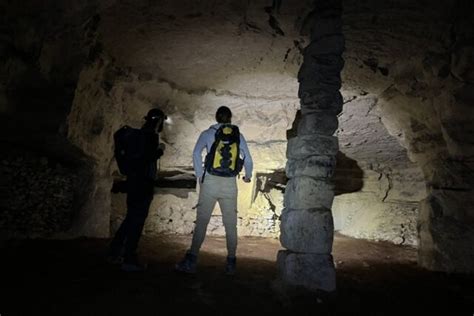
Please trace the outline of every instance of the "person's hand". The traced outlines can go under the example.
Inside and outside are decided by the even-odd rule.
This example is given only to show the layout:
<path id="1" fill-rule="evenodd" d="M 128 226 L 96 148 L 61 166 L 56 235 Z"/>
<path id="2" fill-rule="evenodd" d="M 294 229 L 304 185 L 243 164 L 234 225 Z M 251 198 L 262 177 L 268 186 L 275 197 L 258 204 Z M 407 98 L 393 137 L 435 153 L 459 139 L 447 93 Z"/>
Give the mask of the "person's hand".
<path id="1" fill-rule="evenodd" d="M 249 183 L 251 182 L 251 178 L 248 178 L 244 176 L 242 179 L 244 182 Z"/>
<path id="2" fill-rule="evenodd" d="M 165 148 L 166 148 L 165 144 L 161 143 L 158 145 L 158 149 L 156 151 L 156 158 L 159 159 L 160 159 L 162 155 L 163 156 Z"/>

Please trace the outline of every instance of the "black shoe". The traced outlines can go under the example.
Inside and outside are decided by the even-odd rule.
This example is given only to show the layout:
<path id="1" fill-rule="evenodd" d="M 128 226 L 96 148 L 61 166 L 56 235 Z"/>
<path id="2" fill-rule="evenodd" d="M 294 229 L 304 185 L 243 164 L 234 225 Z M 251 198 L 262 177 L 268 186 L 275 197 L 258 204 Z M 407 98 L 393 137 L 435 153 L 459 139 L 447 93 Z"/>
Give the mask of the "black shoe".
<path id="1" fill-rule="evenodd" d="M 187 252 L 185 256 L 182 261 L 181 261 L 175 265 L 175 270 L 179 272 L 183 272 L 185 273 L 192 274 L 196 273 L 197 269 L 197 256 L 188 252 Z"/>
<path id="2" fill-rule="evenodd" d="M 227 257 L 225 269 L 225 274 L 228 275 L 234 275 L 236 272 L 236 257 Z"/>
<path id="3" fill-rule="evenodd" d="M 119 255 L 108 255 L 106 258 L 107 263 L 113 265 L 119 265 L 123 263 L 123 257 Z"/>
<path id="4" fill-rule="evenodd" d="M 143 272 L 147 269 L 147 265 L 146 264 L 142 264 L 135 262 L 136 263 L 131 263 L 123 262 L 121 266 L 121 270 L 125 272 Z"/>

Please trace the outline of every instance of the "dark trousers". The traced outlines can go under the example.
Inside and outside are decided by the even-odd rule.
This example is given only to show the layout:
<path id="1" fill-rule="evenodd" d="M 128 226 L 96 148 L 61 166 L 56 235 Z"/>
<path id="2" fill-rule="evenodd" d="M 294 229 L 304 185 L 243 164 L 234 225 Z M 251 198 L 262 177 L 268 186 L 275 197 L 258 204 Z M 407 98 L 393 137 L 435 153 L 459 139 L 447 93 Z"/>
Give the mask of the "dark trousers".
<path id="1" fill-rule="evenodd" d="M 153 189 L 154 185 L 152 180 L 134 177 L 127 177 L 127 212 L 126 216 L 114 237 L 111 244 L 111 254 L 114 256 L 118 256 L 123 254 L 125 263 L 136 263 L 137 259 L 137 251 L 138 245 L 149 210 L 150 205 L 153 198 Z"/>

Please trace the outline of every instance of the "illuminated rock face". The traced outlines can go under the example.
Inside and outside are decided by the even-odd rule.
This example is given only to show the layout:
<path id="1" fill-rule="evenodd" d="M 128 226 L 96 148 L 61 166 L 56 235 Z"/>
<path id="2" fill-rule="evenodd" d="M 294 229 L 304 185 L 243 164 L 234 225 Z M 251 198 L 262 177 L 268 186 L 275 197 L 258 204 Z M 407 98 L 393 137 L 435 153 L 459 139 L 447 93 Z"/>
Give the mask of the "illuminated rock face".
<path id="1" fill-rule="evenodd" d="M 36 19 L 36 1 L 0 3 L 7 25 L 1 29 L 0 93 L 1 133 L 35 152 L 39 147 L 50 162 L 67 149 L 61 145 L 65 135 L 90 158 L 80 168 L 72 166 L 70 180 L 75 185 L 65 185 L 66 197 L 74 196 L 82 202 L 80 213 L 64 209 L 65 218 L 76 214 L 73 227 L 59 236 L 110 236 L 124 212 L 123 195 L 109 193 L 112 182 L 118 175 L 112 156 L 112 133 L 123 124 L 139 126 L 146 110 L 158 103 L 172 119 L 161 136 L 168 149 L 160 164 L 161 170 L 190 174 L 192 148 L 199 132 L 213 123 L 213 114 L 219 105 L 232 107 L 235 120 L 248 140 L 256 165 L 253 184 L 239 186 L 239 235 L 279 237 L 281 218 L 287 218 L 282 238 L 289 248 L 303 245 L 303 238 L 295 237 L 297 223 L 304 221 L 320 223 L 328 216 L 307 211 L 282 216 L 284 191 L 287 183 L 282 171 L 291 179 L 286 194 L 305 198 L 290 201 L 290 214 L 299 207 L 314 203 L 326 208 L 331 202 L 334 230 L 351 236 L 419 246 L 420 263 L 428 268 L 464 272 L 474 267 L 472 256 L 472 189 L 473 87 L 472 4 L 459 2 L 369 1 L 343 0 L 343 32 L 346 39 L 341 95 L 301 94 L 321 86 L 339 86 L 337 74 L 344 60 L 336 59 L 329 66 L 316 59 L 305 60 L 305 67 L 300 69 L 310 38 L 299 33 L 314 24 L 313 39 L 340 29 L 334 21 L 305 19 L 310 9 L 309 2 L 285 0 L 279 14 L 267 9 L 268 1 L 108 1 L 53 1 L 55 12 L 45 9 Z M 196 191 L 187 189 L 160 188 L 157 192 L 144 233 L 188 233 L 192 231 Z M 307 49 L 317 54 L 327 54 L 327 48 L 340 47 L 342 38 L 334 35 Z M 55 213 L 52 208 L 29 208 L 28 213 L 46 223 Z M 210 234 L 224 234 L 217 209 L 208 230 Z M 318 101 L 339 114 L 306 107 Z M 319 189 L 307 196 L 298 190 L 307 183 Z M 2 212 L 0 223 L 14 223 L 13 216 Z M 291 126 L 301 102 L 303 106 L 299 123 Z M 47 199 L 49 190 L 36 190 L 38 200 Z M 10 160 L 2 158 L 2 170 L 9 170 Z M 324 239 L 320 230 L 306 235 Z M 47 173 L 33 172 L 32 177 L 46 177 Z M 334 159 L 336 147 L 333 136 L 337 137 L 339 151 Z M 63 225 L 55 225 L 51 230 L 64 230 Z M 332 177 L 332 187 L 322 180 Z M 40 179 L 34 183 L 48 183 L 49 179 Z M 64 161 L 73 161 L 71 157 L 59 157 Z M 82 155 L 74 153 L 75 158 L 82 160 Z M 11 199 L 11 205 L 23 205 Z M 75 188 L 85 191 L 78 195 Z M 290 160 L 286 163 L 287 148 Z"/>
<path id="2" fill-rule="evenodd" d="M 363 120 L 373 105 L 370 101 L 376 97 L 369 95 L 367 105 L 356 100 L 346 103 L 341 116 L 343 120 L 339 127 L 336 116 L 329 112 L 305 113 L 296 129 L 301 138 L 291 140 L 288 149 L 286 130 L 290 129 L 299 103 L 297 73 L 303 57 L 294 42 L 307 43 L 307 37 L 300 35 L 293 22 L 302 18 L 310 8 L 299 8 L 300 4 L 292 4 L 285 14 L 277 17 L 285 31 L 286 36 L 273 36 L 271 27 L 267 24 L 268 14 L 262 9 L 264 5 L 250 5 L 246 10 L 227 12 L 226 6 L 218 7 L 214 15 L 206 14 L 190 18 L 191 13 L 203 9 L 197 5 L 188 7 L 173 19 L 145 18 L 150 15 L 155 16 L 172 15 L 179 3 L 170 3 L 160 8 L 136 6 L 134 10 L 151 12 L 136 16 L 124 4 L 104 12 L 101 17 L 99 42 L 104 51 L 95 63 L 84 69 L 76 92 L 75 105 L 69 118 L 71 139 L 97 162 L 98 179 L 104 178 L 107 190 L 116 167 L 112 157 L 111 133 L 122 124 L 140 126 L 143 114 L 154 104 L 159 104 L 172 119 L 172 124 L 166 126 L 161 138 L 168 148 L 160 164 L 161 169 L 190 173 L 192 149 L 199 133 L 214 122 L 213 115 L 217 107 L 223 104 L 230 106 L 234 113 L 234 122 L 238 124 L 248 141 L 255 163 L 255 182 L 251 185 L 241 184 L 239 188 L 239 235 L 278 237 L 280 233 L 280 217 L 283 207 L 283 193 L 286 179 L 271 174 L 280 173 L 285 168 L 286 154 L 303 156 L 310 152 L 308 159 L 291 160 L 286 166 L 288 177 L 306 176 L 316 178 L 329 178 L 333 173 L 338 140 L 331 136 L 336 131 L 344 141 L 355 145 L 364 142 L 373 146 L 358 146 L 359 150 L 355 153 L 348 146 L 340 149 L 357 161 L 367 176 L 364 181 L 371 185 L 348 191 L 346 187 L 353 171 L 338 176 L 344 178 L 334 189 L 345 193 L 335 197 L 334 218 L 337 230 L 352 236 L 416 245 L 416 225 L 417 206 L 404 209 L 405 199 L 390 200 L 391 195 L 399 190 L 395 184 L 388 199 L 382 202 L 386 192 L 386 176 L 379 178 L 380 170 L 371 172 L 371 168 L 380 157 L 378 138 L 392 139 L 386 154 L 396 153 L 396 158 L 384 161 L 384 166 L 390 167 L 398 160 L 409 161 L 395 138 L 389 135 L 379 122 L 380 133 L 372 137 L 370 128 L 362 136 L 354 132 L 371 125 Z M 179 193 L 179 203 L 168 190 L 158 189 L 147 224 L 146 234 L 191 232 L 193 228 L 193 222 L 183 219 L 189 211 L 192 215 L 195 204 L 192 192 Z M 98 209 L 104 209 L 100 223 L 106 223 L 109 216 L 113 232 L 122 217 L 125 206 L 120 196 L 112 195 L 112 209 L 100 198 Z M 242 18 L 243 11 L 261 30 L 250 31 L 234 23 Z M 209 227 L 209 234 L 224 234 L 217 209 Z M 330 156 L 311 156 L 312 145 L 322 149 L 322 145 Z M 197 66 L 191 51 L 199 55 L 208 49 L 212 42 L 213 53 L 200 57 Z M 343 90 L 344 100 L 349 101 L 353 98 L 352 90 Z M 342 97 L 337 95 L 336 110 L 342 109 Z M 395 216 L 391 210 L 400 208 L 404 211 Z M 172 201 L 188 207 L 174 208 Z M 402 167 L 400 181 L 404 181 L 405 174 Z M 297 153 L 291 146 L 305 149 Z M 226 14 L 233 17 L 232 21 L 223 18 Z M 313 133 L 320 134 L 315 141 Z M 389 178 L 393 172 L 385 171 Z M 133 25 L 143 25 L 139 30 Z M 319 64 L 318 69 L 326 69 Z M 311 72 L 307 76 L 314 77 Z"/>
<path id="3" fill-rule="evenodd" d="M 286 130 L 290 129 L 298 106 L 296 75 L 301 57 L 295 41 L 304 41 L 293 24 L 302 8 L 296 0 L 288 14 L 279 21 L 287 36 L 276 35 L 268 22 L 269 15 L 263 8 L 265 3 L 243 5 L 235 1 L 236 8 L 230 8 L 228 4 L 216 6 L 212 15 L 200 5 L 170 1 L 159 6 L 133 5 L 141 13 L 136 16 L 126 3 L 103 13 L 99 32 L 103 52 L 94 63 L 85 68 L 81 74 L 70 118 L 69 138 L 96 161 L 97 178 L 109 181 L 118 174 L 112 156 L 112 134 L 122 123 L 140 127 L 144 113 L 151 107 L 158 105 L 168 114 L 172 123 L 166 126 L 160 138 L 168 147 L 160 163 L 160 170 L 192 173 L 192 150 L 200 132 L 213 124 L 215 111 L 221 105 L 228 105 L 233 111 L 233 122 L 238 125 L 247 140 L 253 157 L 255 170 L 254 183 L 244 184 L 239 180 L 239 235 L 279 237 L 279 218 L 282 208 L 282 188 L 259 189 L 265 181 L 261 175 L 283 170 L 285 166 Z M 147 223 L 145 233 L 189 233 L 193 228 L 193 220 L 188 220 L 188 215 L 195 216 L 195 193 L 158 189 Z M 123 196 L 111 195 L 112 206 L 104 210 L 104 217 L 111 216 L 112 232 L 123 215 Z M 217 209 L 209 227 L 209 234 L 224 235 L 219 213 Z M 97 200 L 102 210 L 102 200 Z M 93 111 L 95 105 L 101 110 Z M 139 30 L 135 25 L 143 25 Z"/>
<path id="4" fill-rule="evenodd" d="M 96 63 L 84 69 L 77 91 L 74 108 L 70 116 L 70 137 L 91 156 L 98 160 L 97 170 L 110 182 L 110 175 L 117 172 L 112 158 L 111 133 L 122 124 L 141 125 L 143 113 L 155 104 L 159 104 L 172 119 L 172 124 L 166 126 L 161 138 L 168 146 L 160 165 L 161 170 L 176 170 L 187 173 L 191 172 L 191 152 L 199 132 L 212 124 L 216 108 L 224 103 L 234 111 L 234 122 L 238 124 L 248 141 L 255 163 L 255 182 L 251 185 L 241 184 L 239 188 L 239 235 L 278 237 L 280 233 L 280 217 L 283 207 L 283 192 L 286 179 L 279 178 L 275 187 L 271 174 L 280 172 L 285 168 L 286 152 L 290 155 L 298 154 L 290 146 L 305 148 L 298 155 L 310 154 L 307 159 L 291 160 L 287 166 L 287 177 L 303 176 L 328 178 L 332 175 L 335 161 L 333 156 L 338 148 L 336 138 L 331 136 L 338 128 L 337 117 L 331 113 L 305 114 L 297 128 L 300 140 L 292 139 L 288 149 L 286 130 L 290 129 L 299 103 L 297 73 L 303 57 L 293 41 L 308 42 L 307 37 L 299 35 L 292 23 L 309 9 L 296 6 L 278 18 L 284 26 L 286 37 L 273 37 L 267 22 L 268 15 L 261 5 L 247 7 L 247 18 L 257 22 L 262 31 L 233 31 L 242 13 L 237 11 L 229 13 L 234 17 L 232 21 L 223 21 L 225 28 L 215 21 L 223 18 L 222 13 L 191 18 L 186 16 L 201 7 L 191 6 L 174 20 L 167 19 L 147 20 L 144 15 L 130 17 L 131 12 L 119 6 L 104 13 L 101 20 L 100 37 L 105 52 Z M 401 230 L 398 218 L 387 216 L 393 207 L 381 201 L 386 191 L 383 178 L 380 186 L 370 186 L 369 193 L 354 192 L 336 197 L 335 220 L 336 228 L 343 233 L 353 236 L 412 244 L 416 244 L 415 226 L 406 224 L 406 233 Z M 146 234 L 190 232 L 193 228 L 193 221 L 182 220 L 184 213 L 192 213 L 195 202 L 191 193 L 179 194 L 179 204 L 188 206 L 175 208 L 170 201 L 176 201 L 167 190 L 158 189 L 147 224 Z M 368 131 L 365 136 L 353 133 L 344 139 L 355 144 L 365 142 L 374 145 L 361 148 L 365 156 L 352 156 L 358 161 L 379 157 L 378 146 Z M 122 217 L 125 206 L 118 195 L 111 195 L 113 208 L 106 208 L 103 218 L 110 216 L 113 232 Z M 341 116 L 362 117 L 369 110 L 356 102 L 349 102 Z M 209 228 L 209 234 L 224 235 L 219 213 L 217 209 Z M 197 66 L 189 53 L 208 49 L 210 42 L 216 53 L 201 57 Z M 348 131 L 362 129 L 358 119 L 343 122 L 339 128 Z M 175 12 L 177 4 L 170 3 L 163 8 L 138 7 L 134 10 L 164 10 L 168 14 Z M 330 156 L 311 156 L 311 146 L 316 146 L 322 150 L 322 145 Z M 411 223 L 417 211 L 406 211 L 401 216 Z M 358 219 L 376 218 L 389 219 L 376 225 Z M 401 148 L 380 123 L 383 136 L 392 139 L 392 147 Z M 337 95 L 336 110 L 342 109 L 342 97 Z M 350 91 L 343 91 L 344 99 L 349 100 L 353 97 Z M 352 175 L 345 173 L 344 187 Z M 379 183 L 378 175 L 367 180 Z M 321 134 L 315 141 L 312 132 Z M 394 161 L 386 161 L 385 166 L 391 166 Z M 139 31 L 134 24 L 144 25 Z M 115 62 L 110 61 L 109 54 L 115 58 Z M 157 32 L 161 28 L 166 28 L 166 32 Z M 171 29 L 170 23 L 179 23 Z M 365 171 L 372 162 L 363 166 Z M 327 167 L 314 168 L 315 164 Z M 103 210 L 103 200 L 98 200 Z M 224 69 L 215 65 L 227 65 Z M 265 182 L 268 188 L 261 189 Z M 326 198 L 332 201 L 332 194 Z"/>
<path id="5" fill-rule="evenodd" d="M 340 152 L 337 158 L 336 170 L 333 180 L 335 185 L 336 195 L 332 209 L 336 230 L 344 234 L 358 238 L 389 241 L 398 244 L 411 245 L 416 246 L 418 242 L 416 226 L 418 218 L 419 202 L 426 197 L 426 191 L 423 173 L 419 166 L 408 159 L 406 149 L 402 147 L 396 137 L 390 135 L 381 120 L 381 116 L 376 96 L 370 94 L 362 96 L 356 92 L 343 91 L 345 100 L 353 100 L 344 104 L 343 112 L 339 115 L 339 127 L 336 132 L 340 146 Z"/>
<path id="6" fill-rule="evenodd" d="M 139 127 L 144 112 L 156 103 L 163 107 L 174 122 L 166 127 L 162 137 L 168 149 L 160 164 L 161 170 L 176 170 L 187 173 L 191 172 L 191 151 L 199 132 L 213 123 L 213 114 L 218 105 L 225 104 L 232 108 L 235 120 L 246 136 L 255 160 L 255 182 L 251 185 L 239 185 L 239 234 L 278 238 L 286 179 L 281 176 L 286 162 L 287 134 L 299 106 L 297 74 L 303 58 L 302 50 L 309 38 L 300 35 L 299 29 L 309 8 L 299 1 L 286 1 L 281 13 L 275 17 L 286 36 L 281 35 L 268 24 L 269 13 L 265 11 L 263 1 L 246 5 L 233 1 L 220 4 L 186 3 L 163 1 L 155 6 L 139 1 L 128 2 L 100 1 L 89 6 L 81 2 L 59 8 L 63 18 L 73 24 L 62 27 L 62 20 L 45 16 L 45 20 L 54 22 L 49 28 L 59 32 L 56 36 L 29 36 L 48 31 L 27 23 L 23 26 L 32 30 L 13 36 L 16 51 L 40 52 L 38 75 L 56 91 L 64 92 L 74 103 L 68 122 L 64 122 L 69 103 L 63 103 L 65 113 L 56 113 L 57 95 L 45 101 L 49 110 L 36 113 L 25 124 L 25 143 L 47 144 L 59 127 L 62 133 L 68 132 L 70 140 L 91 158 L 93 168 L 88 172 L 75 170 L 81 176 L 88 174 L 76 186 L 88 188 L 78 199 L 85 203 L 69 235 L 109 236 L 109 222 L 113 231 L 123 215 L 122 196 L 109 194 L 112 178 L 117 175 L 112 155 L 111 135 L 122 123 Z M 354 170 L 336 174 L 339 180 L 336 189 L 334 213 L 335 229 L 352 236 L 416 244 L 414 225 L 405 225 L 410 237 L 405 238 L 400 231 L 399 217 L 412 224 L 418 210 L 404 212 L 394 220 L 378 221 L 375 226 L 373 218 L 388 219 L 394 206 L 406 205 L 405 200 L 399 201 L 397 185 L 392 186 L 388 196 L 382 204 L 392 172 L 386 171 L 379 181 L 380 170 L 373 170 L 374 161 L 368 161 L 368 157 L 381 157 L 377 151 L 380 144 L 371 139 L 369 131 L 363 135 L 350 132 L 364 127 L 363 119 L 371 107 L 361 107 L 359 99 L 350 101 L 354 96 L 350 84 L 343 92 L 345 103 L 339 131 L 336 116 L 305 114 L 297 128 L 299 135 L 310 135 L 314 132 L 330 137 L 336 131 L 345 144 L 375 144 L 371 146 L 356 146 L 361 149 L 354 153 L 350 147 L 344 146 L 340 149 L 357 162 L 366 175 L 361 192 L 351 187 Z M 192 231 L 193 221 L 183 220 L 195 205 L 193 193 L 159 189 L 147 223 L 146 234 L 187 232 Z M 330 177 L 335 161 L 332 156 L 314 156 L 304 160 L 292 160 L 287 166 L 288 176 Z M 15 95 L 25 94 L 13 89 L 22 77 L 24 82 L 28 66 L 21 66 L 21 55 L 6 58 L 9 81 L 1 87 Z M 17 106 L 7 97 L 1 107 L 12 115 L 6 118 L 1 127 L 12 125 L 12 130 L 3 133 L 18 135 L 16 118 L 30 118 L 23 111 L 12 112 Z M 210 234 L 224 234 L 217 209 L 209 229 Z M 392 166 L 394 161 L 407 158 L 397 152 L 396 159 L 386 162 L 384 166 Z M 29 107 L 44 109 L 44 105 L 28 100 Z M 393 154 L 398 143 L 394 141 L 387 152 Z M 400 182 L 406 181 L 405 173 L 400 172 Z M 29 11 L 26 1 L 21 10 Z M 376 95 L 367 94 L 368 98 L 376 99 Z M 38 84 L 36 77 L 32 77 L 33 83 Z"/>

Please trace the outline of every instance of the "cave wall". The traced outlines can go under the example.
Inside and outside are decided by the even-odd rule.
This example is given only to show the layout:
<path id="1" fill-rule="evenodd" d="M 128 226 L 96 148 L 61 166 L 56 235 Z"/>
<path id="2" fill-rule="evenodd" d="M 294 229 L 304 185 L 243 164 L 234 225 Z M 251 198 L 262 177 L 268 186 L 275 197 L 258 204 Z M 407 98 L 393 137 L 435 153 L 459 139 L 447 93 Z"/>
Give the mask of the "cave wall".
<path id="1" fill-rule="evenodd" d="M 20 2 L 10 1 L 1 1 L 0 8 L 2 14 L 0 22 L 1 27 L 0 54 L 2 61 L 0 67 L 0 112 L 2 116 L 2 129 L 9 128 L 13 124 L 23 123 L 23 129 L 34 132 L 43 136 L 47 133 L 53 136 L 65 121 L 65 117 L 69 111 L 79 75 L 89 54 L 95 39 L 96 29 L 100 20 L 99 15 L 100 11 L 113 4 L 112 0 L 71 1 L 67 3 L 56 0 L 41 1 L 29 0 Z M 16 137 L 25 136 L 17 133 Z"/>
<path id="2" fill-rule="evenodd" d="M 247 139 L 255 162 L 255 174 L 282 170 L 285 164 L 286 130 L 290 128 L 299 102 L 294 92 L 298 88 L 295 78 L 300 53 L 293 39 L 301 40 L 293 25 L 294 19 L 281 20 L 289 34 L 288 38 L 278 35 L 268 23 L 268 14 L 263 10 L 264 4 L 243 6 L 234 2 L 212 6 L 206 11 L 205 5 L 193 5 L 170 2 L 158 7 L 124 3 L 108 10 L 101 16 L 100 37 L 104 49 L 98 60 L 83 71 L 69 119 L 69 138 L 98 162 L 96 167 L 98 178 L 104 179 L 104 191 L 110 188 L 110 180 L 118 174 L 112 157 L 111 135 L 122 123 L 140 127 L 144 113 L 152 106 L 159 105 L 171 119 L 172 123 L 166 126 L 161 139 L 168 147 L 160 162 L 160 169 L 191 173 L 192 150 L 199 133 L 214 123 L 214 113 L 218 106 L 225 104 L 233 110 L 234 118 Z M 196 193 L 157 189 L 156 198 L 152 205 L 145 233 L 169 232 L 179 233 L 192 231 L 195 214 Z M 254 194 L 256 184 L 239 184 L 240 234 L 248 235 L 278 236 L 278 223 L 274 210 L 270 206 L 268 200 Z M 112 205 L 104 213 L 104 219 L 110 211 L 113 230 L 124 216 L 124 196 L 114 195 Z M 210 224 L 210 233 L 224 234 L 218 212 Z M 98 198 L 96 209 L 104 207 L 102 198 Z M 93 107 L 101 108 L 100 113 L 92 111 Z"/>
<path id="3" fill-rule="evenodd" d="M 66 132 L 67 128 L 66 119 L 70 110 L 79 75 L 94 45 L 99 12 L 114 3 L 111 1 L 65 1 L 52 0 L 44 1 L 29 0 L 25 1 L 0 1 L 0 143 L 3 149 L 0 155 L 0 193 L 0 228 L 2 237 L 9 238 L 70 236 L 91 187 L 91 162 L 83 153 L 68 142 Z"/>
<path id="4" fill-rule="evenodd" d="M 337 195 L 334 200 L 333 211 L 336 230 L 346 235 L 376 240 L 385 240 L 400 244 L 404 244 L 416 246 L 418 242 L 416 228 L 420 201 L 426 197 L 425 181 L 421 169 L 408 158 L 406 149 L 402 147 L 397 139 L 389 134 L 381 120 L 381 114 L 377 106 L 378 100 L 376 96 L 370 94 L 358 97 L 353 93 L 345 97 L 347 102 L 344 106 L 343 111 L 339 116 L 339 128 L 335 133 L 339 137 L 340 151 L 343 155 L 338 156 L 336 172 L 333 179 L 335 183 Z"/>
<path id="5" fill-rule="evenodd" d="M 347 40 L 347 60 L 353 60 L 345 65 L 346 84 L 359 89 L 360 94 L 374 93 L 378 99 L 377 106 L 383 124 L 407 151 L 408 157 L 422 169 L 427 195 L 420 204 L 418 217 L 419 263 L 423 266 L 436 270 L 463 272 L 472 272 L 473 263 L 472 196 L 472 73 L 472 63 L 466 62 L 473 59 L 473 3 L 468 1 L 436 2 L 415 2 L 401 1 L 386 3 L 345 1 L 348 5 L 345 16 L 345 32 Z"/>
<path id="6" fill-rule="evenodd" d="M 241 2 L 237 1 L 162 1 L 158 4 L 147 1 L 35 1 L 3 3 L 0 37 L 0 98 L 1 142 L 19 148 L 24 153 L 2 158 L 2 174 L 20 172 L 14 166 L 25 153 L 32 152 L 50 168 L 68 168 L 73 186 L 66 185 L 65 199 L 46 208 L 51 210 L 74 195 L 81 211 L 73 212 L 74 219 L 68 235 L 108 236 L 123 214 L 123 195 L 110 195 L 112 180 L 119 177 L 112 156 L 112 132 L 122 124 L 140 125 L 142 116 L 151 107 L 158 104 L 171 116 L 173 124 L 167 125 L 162 137 L 168 149 L 160 164 L 161 170 L 174 170 L 187 174 L 191 173 L 191 151 L 199 132 L 212 124 L 214 109 L 223 104 L 230 106 L 249 143 L 256 165 L 253 185 L 239 185 L 239 232 L 244 235 L 278 236 L 285 180 L 278 176 L 284 170 L 287 135 L 299 106 L 297 74 L 308 38 L 299 31 L 306 28 L 309 2 L 284 1 L 278 14 L 267 9 L 268 1 Z M 403 0 L 386 2 L 345 0 L 343 17 L 346 46 L 343 84 L 344 110 L 339 116 L 340 151 L 335 181 L 337 194 L 333 209 L 336 230 L 348 235 L 414 245 L 420 240 L 420 264 L 433 269 L 470 272 L 473 266 L 472 155 L 473 51 L 472 4 L 468 1 L 414 1 Z M 146 229 L 147 233 L 165 232 L 188 233 L 192 224 L 196 193 L 192 190 L 158 189 Z M 63 176 L 41 169 L 35 161 L 24 165 L 40 179 Z M 210 228 L 211 232 L 221 234 L 218 212 Z M 49 218 L 41 210 L 38 219 Z M 74 152 L 70 143 L 83 152 Z"/>
<path id="7" fill-rule="evenodd" d="M 268 177 L 258 175 L 277 173 L 284 169 L 287 133 L 291 126 L 298 106 L 296 73 L 302 61 L 302 50 L 308 39 L 299 32 L 308 8 L 304 3 L 287 3 L 275 18 L 284 35 L 269 24 L 270 14 L 264 10 L 266 1 L 244 4 L 230 1 L 222 4 L 203 3 L 197 4 L 166 2 L 161 6 L 149 6 L 147 2 L 121 3 L 102 13 L 97 37 L 103 50 L 94 63 L 83 70 L 69 120 L 69 137 L 96 161 L 97 179 L 102 179 L 104 186 L 101 190 L 105 194 L 117 172 L 112 156 L 111 134 L 120 124 L 141 125 L 143 114 L 151 107 L 158 104 L 170 117 L 172 121 L 161 135 L 168 149 L 160 162 L 161 170 L 177 170 L 184 173 L 192 172 L 191 153 L 199 132 L 211 125 L 216 108 L 224 104 L 230 106 L 234 113 L 234 122 L 239 125 L 247 139 L 255 162 L 255 184 L 239 186 L 239 234 L 245 235 L 278 237 L 285 179 L 279 179 L 278 187 L 263 189 L 262 184 Z M 375 107 L 377 100 L 375 94 L 357 99 L 359 90 L 347 89 L 342 92 L 346 103 L 340 121 L 339 137 L 354 146 L 341 146 L 341 151 L 360 163 L 364 177 L 359 179 L 367 184 L 349 192 L 345 192 L 348 180 L 339 182 L 342 194 L 337 197 L 334 211 L 337 231 L 353 236 L 416 245 L 417 199 L 424 187 L 413 185 L 413 197 L 400 197 L 397 189 L 403 186 L 388 184 L 389 178 L 401 181 L 420 180 L 418 172 L 394 137 L 387 134 L 378 116 L 370 113 L 370 119 L 363 120 Z M 158 189 L 144 233 L 190 233 L 193 228 L 196 193 L 184 190 Z M 112 232 L 116 229 L 124 215 L 124 195 L 111 195 L 111 206 L 98 194 L 96 209 L 105 209 L 100 221 L 103 224 L 110 213 Z M 224 234 L 218 210 L 208 226 L 210 234 Z M 353 173 L 339 173 L 340 179 L 352 179 Z M 380 148 L 382 141 L 373 142 L 380 138 L 387 139 L 384 150 Z M 364 134 L 357 133 L 362 127 L 366 127 Z M 393 159 L 385 149 L 393 150 Z M 376 125 L 377 134 L 370 135 Z M 391 190 L 390 197 L 386 197 L 387 190 Z M 406 164 L 397 163 L 401 158 Z M 368 142 L 371 146 L 359 146 Z"/>

